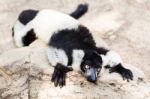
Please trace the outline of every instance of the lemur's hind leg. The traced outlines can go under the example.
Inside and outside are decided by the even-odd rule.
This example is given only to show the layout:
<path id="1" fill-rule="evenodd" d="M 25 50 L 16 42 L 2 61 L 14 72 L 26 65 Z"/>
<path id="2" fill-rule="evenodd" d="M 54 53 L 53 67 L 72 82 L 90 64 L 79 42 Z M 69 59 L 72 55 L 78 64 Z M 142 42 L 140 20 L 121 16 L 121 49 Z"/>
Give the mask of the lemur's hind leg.
<path id="1" fill-rule="evenodd" d="M 69 15 L 76 19 L 78 19 L 85 14 L 88 10 L 88 4 L 82 4 L 78 5 L 77 9 L 73 12 Z"/>
<path id="2" fill-rule="evenodd" d="M 54 69 L 54 71 L 52 75 L 51 81 L 55 83 L 54 84 L 57 88 L 58 84 L 61 88 L 62 87 L 66 84 L 66 76 L 67 72 L 74 70 L 70 67 L 67 67 L 60 64 L 57 64 Z"/>
<path id="3" fill-rule="evenodd" d="M 133 74 L 131 70 L 129 69 L 124 68 L 121 64 L 117 64 L 119 65 L 114 66 L 109 69 L 109 73 L 111 73 L 115 72 L 120 74 L 123 78 L 124 81 L 126 78 L 129 83 L 129 80 L 133 80 Z"/>

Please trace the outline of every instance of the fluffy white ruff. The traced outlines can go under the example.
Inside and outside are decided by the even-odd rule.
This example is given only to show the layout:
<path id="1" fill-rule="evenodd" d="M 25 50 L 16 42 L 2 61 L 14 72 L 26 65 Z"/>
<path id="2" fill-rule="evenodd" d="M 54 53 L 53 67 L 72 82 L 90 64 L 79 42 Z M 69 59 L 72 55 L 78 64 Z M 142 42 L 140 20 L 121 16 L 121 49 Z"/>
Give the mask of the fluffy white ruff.
<path id="1" fill-rule="evenodd" d="M 119 54 L 114 51 L 109 51 L 109 53 L 108 51 L 106 55 L 101 55 L 103 62 L 103 67 L 107 65 L 109 65 L 111 67 L 118 65 L 119 63 L 123 63 L 123 62 Z"/>

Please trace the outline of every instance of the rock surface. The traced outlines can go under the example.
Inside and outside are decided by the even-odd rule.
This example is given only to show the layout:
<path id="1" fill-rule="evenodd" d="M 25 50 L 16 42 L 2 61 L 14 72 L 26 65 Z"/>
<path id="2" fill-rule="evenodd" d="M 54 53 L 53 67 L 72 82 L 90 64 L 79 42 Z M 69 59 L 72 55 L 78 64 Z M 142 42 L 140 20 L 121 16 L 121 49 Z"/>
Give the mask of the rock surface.
<path id="1" fill-rule="evenodd" d="M 98 79 L 97 85 L 87 82 L 83 76 L 78 72 L 72 72 L 68 73 L 67 78 L 67 84 L 64 88 L 54 87 L 53 83 L 50 81 L 53 70 L 53 67 L 50 66 L 47 59 L 46 51 L 47 47 L 41 42 L 37 41 L 34 43 L 29 47 L 20 48 L 8 51 L 0 55 L 0 89 L 0 99 L 71 99 L 111 99 L 124 99 L 149 99 L 150 93 L 150 85 L 147 81 L 143 72 L 135 67 L 131 66 L 125 64 L 127 68 L 129 68 L 133 71 L 134 75 L 134 81 L 127 82 L 122 80 L 121 76 L 115 73 L 109 74 L 107 70 L 100 74 L 99 81 Z"/>
<path id="2" fill-rule="evenodd" d="M 0 0 L 0 65 L 0 99 L 63 99 L 61 98 L 68 99 L 72 98 L 75 99 L 77 98 L 82 99 L 133 99 L 150 99 L 150 72 L 149 74 L 150 68 L 150 32 L 150 0 L 72 0 L 18 0 Z M 108 74 L 107 71 L 101 74 L 100 79 L 99 77 L 98 85 L 94 85 L 86 81 L 79 73 L 75 72 L 69 72 L 67 80 L 67 86 L 60 88 L 55 88 L 50 81 L 51 75 L 53 68 L 49 65 L 45 54 L 46 46 L 38 42 L 26 48 L 16 48 L 13 42 L 11 34 L 11 29 L 19 14 L 23 9 L 42 9 L 46 8 L 55 9 L 66 13 L 70 13 L 76 8 L 79 3 L 85 3 L 85 2 L 89 4 L 89 10 L 87 14 L 80 19 L 81 23 L 89 27 L 91 31 L 96 39 L 98 46 L 105 46 L 110 48 L 118 52 L 121 56 L 126 64 L 125 65 L 133 70 L 134 74 L 134 81 L 128 83 L 122 80 L 119 74 Z M 100 39 L 103 37 L 104 41 Z M 104 43 L 106 42 L 108 46 Z M 127 64 L 132 64 L 132 66 Z"/>

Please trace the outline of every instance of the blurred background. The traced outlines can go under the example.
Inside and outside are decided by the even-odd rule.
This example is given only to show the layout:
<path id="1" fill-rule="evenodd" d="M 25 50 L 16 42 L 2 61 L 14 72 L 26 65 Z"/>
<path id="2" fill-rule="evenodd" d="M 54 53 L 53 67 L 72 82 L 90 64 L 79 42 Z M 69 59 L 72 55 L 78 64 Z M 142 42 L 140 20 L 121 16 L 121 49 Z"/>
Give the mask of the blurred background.
<path id="1" fill-rule="evenodd" d="M 83 17 L 79 19 L 81 23 L 88 27 L 92 33 L 98 37 L 103 39 L 107 44 L 110 48 L 116 51 L 120 54 L 124 61 L 126 63 L 130 64 L 139 68 L 144 71 L 144 72 L 150 79 L 150 23 L 150 0 L 0 0 L 0 54 L 4 52 L 5 51 L 10 50 L 15 48 L 12 38 L 11 33 L 11 29 L 17 18 L 20 12 L 25 9 L 36 9 L 38 10 L 47 8 L 48 9 L 53 9 L 66 13 L 70 13 L 75 10 L 79 3 L 85 3 L 89 4 L 89 10 Z"/>

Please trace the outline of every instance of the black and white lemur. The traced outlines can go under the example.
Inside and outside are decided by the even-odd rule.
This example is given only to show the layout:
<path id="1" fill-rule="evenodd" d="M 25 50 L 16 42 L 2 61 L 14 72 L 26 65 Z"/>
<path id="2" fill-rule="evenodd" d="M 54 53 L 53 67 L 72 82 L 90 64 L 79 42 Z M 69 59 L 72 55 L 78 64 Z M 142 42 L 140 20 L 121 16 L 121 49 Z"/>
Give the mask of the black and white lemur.
<path id="1" fill-rule="evenodd" d="M 13 32 L 12 34 L 16 44 L 19 47 L 27 46 L 37 39 L 40 39 L 46 43 L 49 47 L 47 53 L 48 58 L 49 62 L 53 67 L 54 65 L 54 71 L 51 80 L 54 84 L 56 86 L 64 86 L 67 72 L 74 70 L 78 70 L 81 71 L 88 81 L 95 83 L 97 79 L 97 76 L 101 70 L 101 68 L 105 66 L 109 67 L 110 73 L 115 72 L 119 73 L 122 77 L 128 81 L 133 79 L 133 75 L 131 71 L 132 70 L 127 69 L 122 66 L 122 61 L 120 57 L 116 52 L 102 48 L 96 46 L 94 39 L 92 35 L 88 29 L 84 26 L 80 24 L 80 23 L 77 19 L 87 12 L 88 8 L 88 4 L 80 4 L 76 10 L 70 14 L 66 14 L 52 10 L 46 9 L 40 11 L 36 10 L 26 10 L 22 11 L 17 20 L 13 28 Z"/>

